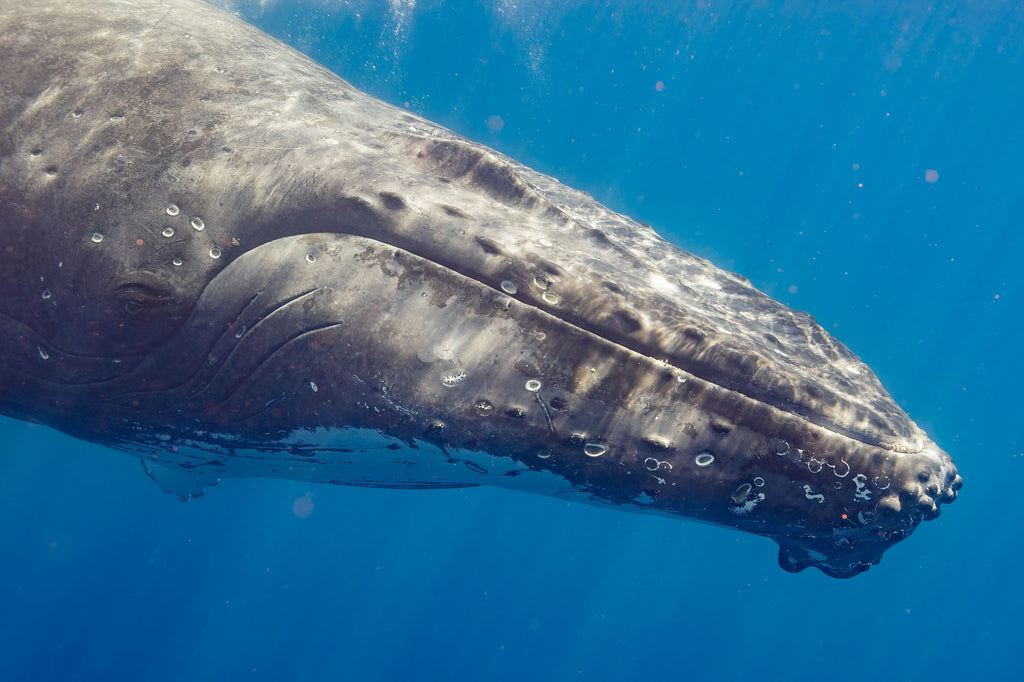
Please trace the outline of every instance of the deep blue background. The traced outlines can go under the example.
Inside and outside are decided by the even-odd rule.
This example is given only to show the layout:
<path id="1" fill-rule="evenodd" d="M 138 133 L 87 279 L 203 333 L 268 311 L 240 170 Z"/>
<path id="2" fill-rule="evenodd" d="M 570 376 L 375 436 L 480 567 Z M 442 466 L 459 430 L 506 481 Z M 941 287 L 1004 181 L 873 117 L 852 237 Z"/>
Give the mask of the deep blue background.
<path id="1" fill-rule="evenodd" d="M 848 680 L 1015 679 L 1021 608 L 1021 479 L 1024 474 L 1024 321 L 1022 146 L 1024 91 L 1024 14 L 1016 3 L 663 1 L 321 2 L 231 2 L 244 17 L 315 57 L 363 89 L 495 147 L 645 222 L 684 247 L 751 278 L 754 284 L 793 307 L 807 310 L 869 363 L 900 404 L 954 456 L 966 482 L 960 498 L 862 577 L 838 582 L 812 570 L 794 576 L 779 570 L 770 541 L 691 523 L 637 516 L 490 489 L 430 492 L 330 488 L 276 481 L 226 481 L 198 501 L 183 505 L 157 489 L 134 460 L 31 425 L 0 421 L 0 677 L 4 680 L 443 680 L 809 679 Z M 307 519 L 293 514 L 293 502 L 309 494 L 314 510 Z"/>

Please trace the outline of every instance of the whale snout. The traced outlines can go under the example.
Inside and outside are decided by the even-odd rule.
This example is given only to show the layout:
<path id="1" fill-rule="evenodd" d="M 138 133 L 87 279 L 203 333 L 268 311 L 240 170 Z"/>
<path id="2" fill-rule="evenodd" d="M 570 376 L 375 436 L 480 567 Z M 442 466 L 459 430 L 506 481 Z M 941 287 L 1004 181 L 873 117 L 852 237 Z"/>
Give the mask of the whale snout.
<path id="1" fill-rule="evenodd" d="M 919 513 L 922 520 L 931 520 L 940 516 L 942 504 L 953 502 L 962 486 L 962 480 L 950 456 L 933 442 L 929 440 L 919 454 L 901 456 L 897 463 L 905 463 L 905 472 L 897 479 L 902 481 L 898 492 L 900 508 L 907 505 L 909 514 Z"/>
<path id="2" fill-rule="evenodd" d="M 922 521 L 932 520 L 940 515 L 942 505 L 955 501 L 962 486 L 962 479 L 948 454 L 929 440 L 917 453 L 887 453 L 892 461 L 891 476 L 885 477 L 872 512 L 861 513 L 858 517 L 860 527 L 853 529 L 832 528 L 831 533 L 811 532 L 776 539 L 780 546 L 779 565 L 786 571 L 796 573 L 813 566 L 833 578 L 849 578 L 860 574 L 879 562 L 887 549 L 910 535 Z"/>

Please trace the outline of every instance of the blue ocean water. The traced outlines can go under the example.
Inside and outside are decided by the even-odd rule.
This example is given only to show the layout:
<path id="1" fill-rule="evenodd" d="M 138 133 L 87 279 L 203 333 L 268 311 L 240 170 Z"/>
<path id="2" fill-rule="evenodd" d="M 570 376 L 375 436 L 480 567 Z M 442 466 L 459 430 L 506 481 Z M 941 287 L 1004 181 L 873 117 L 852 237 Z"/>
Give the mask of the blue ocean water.
<path id="1" fill-rule="evenodd" d="M 907 412 L 953 455 L 966 482 L 960 498 L 861 577 L 839 582 L 812 570 L 794 576 L 778 569 L 771 541 L 679 520 L 650 518 L 498 490 L 408 491 L 348 489 L 269 480 L 226 480 L 201 499 L 183 505 L 147 479 L 136 460 L 35 426 L 0 420 L 0 680 L 627 680 L 669 677 L 688 680 L 891 679 L 1016 679 L 1021 586 L 1020 505 L 1014 486 L 1023 474 L 1024 293 L 1021 177 L 1024 87 L 1024 15 L 1014 2 L 939 3 L 862 0 L 848 3 L 594 0 L 237 2 L 230 9 L 327 65 L 360 88 L 496 148 L 654 227 L 667 238 L 749 278 L 765 292 L 813 315 L 868 363 Z"/>

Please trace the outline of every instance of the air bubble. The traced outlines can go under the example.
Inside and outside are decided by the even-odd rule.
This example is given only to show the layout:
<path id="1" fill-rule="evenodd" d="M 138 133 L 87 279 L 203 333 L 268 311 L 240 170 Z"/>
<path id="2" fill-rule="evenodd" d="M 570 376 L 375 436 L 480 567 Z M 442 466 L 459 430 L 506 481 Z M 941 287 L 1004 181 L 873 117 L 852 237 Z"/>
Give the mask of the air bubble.
<path id="1" fill-rule="evenodd" d="M 536 392 L 541 389 L 542 385 L 540 381 L 533 379 L 526 381 L 525 387 L 527 391 Z"/>
<path id="2" fill-rule="evenodd" d="M 210 259 L 219 259 L 222 254 L 222 250 L 216 247 L 212 247 L 209 252 Z"/>
<path id="3" fill-rule="evenodd" d="M 485 399 L 479 399 L 474 405 L 474 410 L 477 415 L 483 417 L 489 416 L 494 413 L 495 408 L 494 404 Z"/>
<path id="4" fill-rule="evenodd" d="M 165 210 L 167 215 L 172 216 L 176 216 L 179 214 L 180 210 L 178 206 L 174 204 L 169 204 Z"/>
<path id="5" fill-rule="evenodd" d="M 812 473 L 819 473 L 823 466 L 824 462 L 816 459 L 812 457 L 807 463 L 808 470 Z"/>
<path id="6" fill-rule="evenodd" d="M 41 359 L 46 360 L 50 359 L 50 354 L 46 350 L 40 346 L 37 346 L 37 350 L 39 355 Z"/>
<path id="7" fill-rule="evenodd" d="M 587 456 L 594 458 L 604 455 L 607 451 L 607 447 L 599 443 L 586 443 L 584 447 L 584 451 Z"/>
<path id="8" fill-rule="evenodd" d="M 180 258 L 174 258 L 172 262 L 172 263 L 175 267 L 179 267 L 183 264 L 183 260 Z"/>
<path id="9" fill-rule="evenodd" d="M 171 238 L 174 234 L 174 229 L 170 227 L 166 227 L 162 232 L 162 236 L 166 238 Z"/>
<path id="10" fill-rule="evenodd" d="M 764 479 L 761 477 L 755 477 L 753 480 L 754 485 L 758 487 L 762 487 L 766 484 L 765 483 Z"/>
<path id="11" fill-rule="evenodd" d="M 197 231 L 202 231 L 205 227 L 205 223 L 201 218 L 197 217 L 193 217 L 190 222 L 191 226 Z"/>
<path id="12" fill-rule="evenodd" d="M 550 286 L 548 281 L 537 276 L 533 277 L 533 283 L 538 289 L 545 290 Z"/>
<path id="13" fill-rule="evenodd" d="M 238 339 L 242 338 L 246 332 L 247 328 L 245 324 L 242 324 L 238 329 L 235 334 L 235 338 Z"/>
<path id="14" fill-rule="evenodd" d="M 536 456 L 540 459 L 547 459 L 551 457 L 551 453 L 550 452 L 546 450 L 542 450 L 542 451 L 537 452 Z"/>
<path id="15" fill-rule="evenodd" d="M 307 263 L 312 264 L 316 261 L 316 256 L 312 253 L 307 253 L 305 257 L 305 259 Z"/>
<path id="16" fill-rule="evenodd" d="M 697 466 L 704 467 L 709 465 L 713 462 L 715 458 L 712 454 L 708 453 L 700 453 L 695 458 L 695 462 Z"/>
<path id="17" fill-rule="evenodd" d="M 80 110 L 76 110 L 71 113 L 72 118 L 80 118 L 82 115 L 84 113 Z"/>
<path id="18" fill-rule="evenodd" d="M 552 245 L 554 244 L 550 241 L 542 238 L 538 240 L 538 243 L 543 246 L 548 247 L 554 246 Z"/>
<path id="19" fill-rule="evenodd" d="M 318 389 L 319 390 L 317 385 L 314 381 L 310 381 L 309 383 L 310 387 L 313 392 L 318 392 Z"/>
<path id="20" fill-rule="evenodd" d="M 50 299 L 52 295 L 49 289 L 47 288 L 42 291 L 41 296 L 43 300 L 48 300 Z"/>
<path id="21" fill-rule="evenodd" d="M 560 297 L 557 295 L 549 291 L 545 291 L 542 295 L 542 299 L 547 303 L 551 305 L 557 305 L 560 301 Z"/>
<path id="22" fill-rule="evenodd" d="M 30 156 L 33 158 L 37 158 L 42 155 L 42 150 L 40 149 L 34 149 L 30 151 Z"/>
<path id="23" fill-rule="evenodd" d="M 91 237 L 91 241 L 98 244 L 102 242 L 104 237 L 101 233 L 93 233 Z"/>
<path id="24" fill-rule="evenodd" d="M 502 290 L 509 295 L 513 295 L 517 293 L 517 287 L 514 282 L 507 280 L 503 280 L 500 285 Z"/>

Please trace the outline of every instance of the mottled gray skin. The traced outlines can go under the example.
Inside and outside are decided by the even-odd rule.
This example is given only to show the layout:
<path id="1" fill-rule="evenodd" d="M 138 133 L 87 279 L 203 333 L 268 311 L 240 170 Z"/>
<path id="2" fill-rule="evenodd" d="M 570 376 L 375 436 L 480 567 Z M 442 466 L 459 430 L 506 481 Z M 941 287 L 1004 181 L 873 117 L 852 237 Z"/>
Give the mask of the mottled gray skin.
<path id="1" fill-rule="evenodd" d="M 961 481 L 950 459 L 897 407 L 868 368 L 805 313 L 795 312 L 755 290 L 749 283 L 663 241 L 652 230 L 488 149 L 359 92 L 312 61 L 233 17 L 193 0 L 1 1 L 0 30 L 0 412 L 139 454 L 154 477 L 178 489 L 187 472 L 199 488 L 223 476 L 272 476 L 355 485 L 439 487 L 485 483 L 717 523 L 772 538 L 780 545 L 780 565 L 793 572 L 812 565 L 835 577 L 854 576 L 955 497 Z"/>

